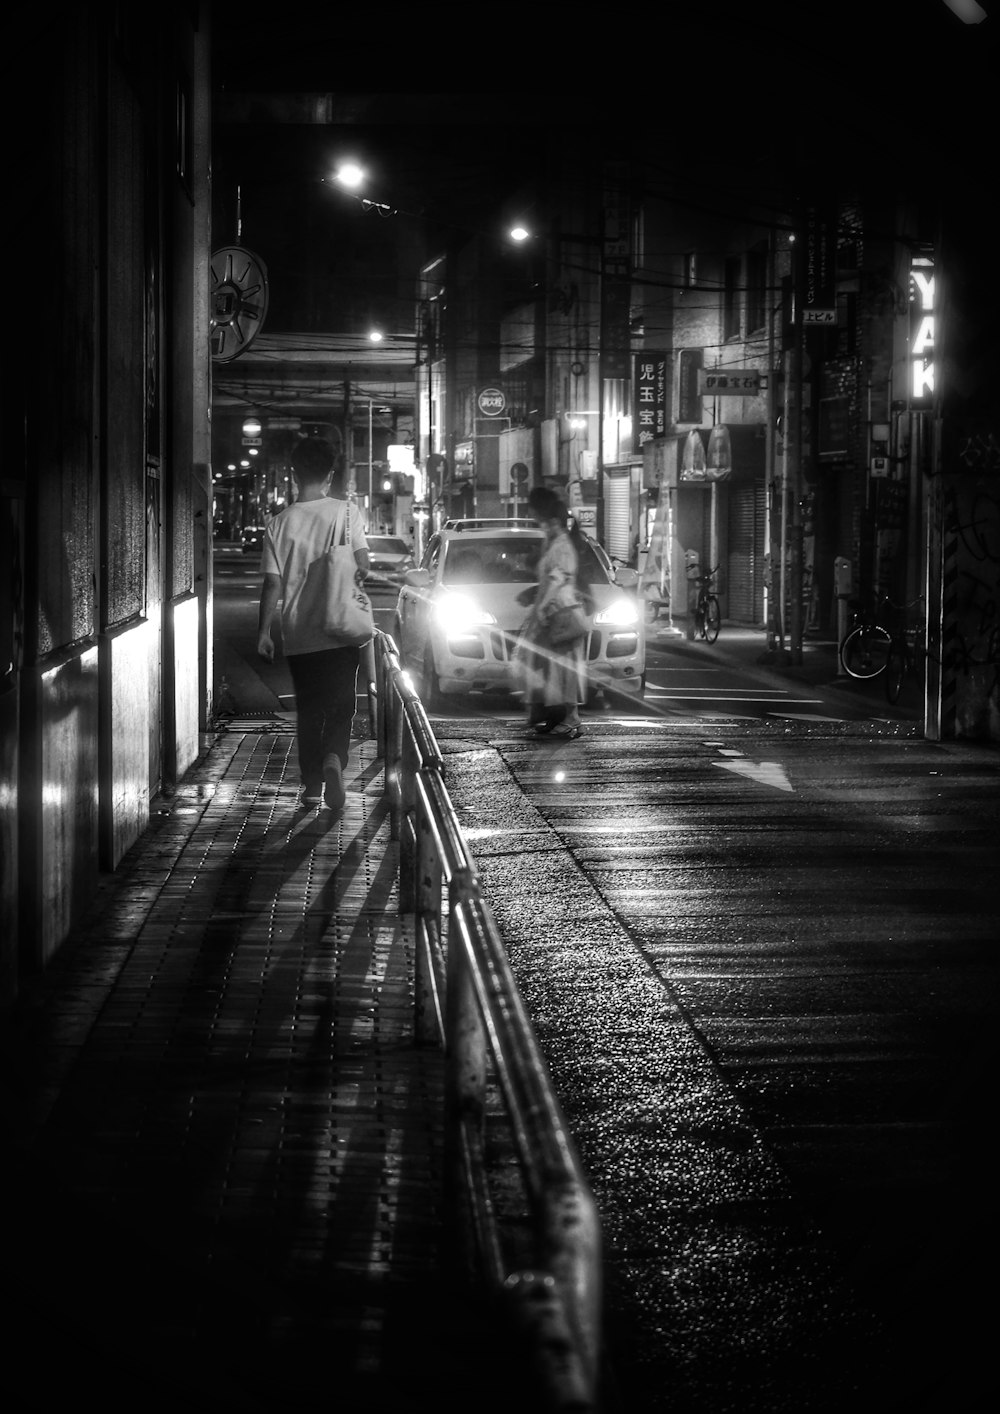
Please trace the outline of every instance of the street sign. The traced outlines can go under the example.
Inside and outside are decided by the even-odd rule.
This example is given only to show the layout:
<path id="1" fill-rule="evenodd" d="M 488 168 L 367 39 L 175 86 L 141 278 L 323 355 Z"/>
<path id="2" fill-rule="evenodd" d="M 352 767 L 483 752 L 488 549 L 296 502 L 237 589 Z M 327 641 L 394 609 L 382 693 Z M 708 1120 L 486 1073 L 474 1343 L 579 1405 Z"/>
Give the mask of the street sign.
<path id="1" fill-rule="evenodd" d="M 487 417 L 495 417 L 503 414 L 506 406 L 506 396 L 501 389 L 494 387 L 489 387 L 480 391 L 477 400 L 477 405 L 481 413 Z"/>
<path id="2" fill-rule="evenodd" d="M 835 308 L 808 308 L 802 310 L 802 325 L 832 325 L 837 323 L 837 313 Z"/>
<path id="3" fill-rule="evenodd" d="M 761 392 L 766 385 L 766 379 L 759 369 L 748 369 L 728 368 L 723 370 L 700 368 L 698 372 L 698 394 L 753 396 Z"/>
<path id="4" fill-rule="evenodd" d="M 242 439 L 242 445 L 247 446 L 254 446 L 261 447 L 263 441 L 262 437 L 248 437 L 244 436 Z"/>

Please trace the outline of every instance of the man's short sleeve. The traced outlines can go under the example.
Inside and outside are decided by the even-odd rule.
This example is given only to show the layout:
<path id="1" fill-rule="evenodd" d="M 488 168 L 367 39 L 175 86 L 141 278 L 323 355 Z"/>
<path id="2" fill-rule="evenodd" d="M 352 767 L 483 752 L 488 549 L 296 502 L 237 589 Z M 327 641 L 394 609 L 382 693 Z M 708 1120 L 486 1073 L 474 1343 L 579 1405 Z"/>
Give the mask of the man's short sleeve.
<path id="1" fill-rule="evenodd" d="M 368 550 L 368 543 L 361 515 L 355 509 L 351 509 L 349 514 L 350 532 L 350 542 L 354 550 Z"/>
<path id="2" fill-rule="evenodd" d="M 281 577 L 281 570 L 273 540 L 273 521 L 265 529 L 260 567 L 262 574 L 270 574 Z"/>

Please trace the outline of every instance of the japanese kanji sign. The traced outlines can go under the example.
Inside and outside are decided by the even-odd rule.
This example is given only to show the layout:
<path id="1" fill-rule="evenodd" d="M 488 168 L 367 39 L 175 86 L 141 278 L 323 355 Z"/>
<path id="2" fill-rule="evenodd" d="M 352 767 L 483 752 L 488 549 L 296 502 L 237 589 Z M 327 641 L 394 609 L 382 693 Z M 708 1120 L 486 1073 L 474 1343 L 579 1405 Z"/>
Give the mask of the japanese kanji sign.
<path id="1" fill-rule="evenodd" d="M 633 375 L 634 403 L 633 425 L 635 433 L 634 445 L 637 450 L 650 440 L 663 437 L 667 429 L 667 396 L 668 354 L 661 351 L 635 355 Z"/>
<path id="2" fill-rule="evenodd" d="M 703 369 L 698 372 L 698 391 L 703 395 L 727 395 L 756 396 L 766 385 L 766 381 L 760 370 L 731 368 L 725 369 Z"/>

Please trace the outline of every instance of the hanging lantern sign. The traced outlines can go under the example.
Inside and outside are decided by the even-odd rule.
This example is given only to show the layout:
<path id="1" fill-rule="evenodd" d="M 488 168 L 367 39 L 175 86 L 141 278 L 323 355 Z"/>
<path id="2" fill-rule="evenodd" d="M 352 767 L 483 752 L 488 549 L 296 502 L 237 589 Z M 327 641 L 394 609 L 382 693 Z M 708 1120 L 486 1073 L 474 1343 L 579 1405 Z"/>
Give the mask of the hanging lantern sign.
<path id="1" fill-rule="evenodd" d="M 705 446 L 698 429 L 691 429 L 684 443 L 681 458 L 681 467 L 679 480 L 683 482 L 703 482 L 707 480 L 707 468 Z"/>

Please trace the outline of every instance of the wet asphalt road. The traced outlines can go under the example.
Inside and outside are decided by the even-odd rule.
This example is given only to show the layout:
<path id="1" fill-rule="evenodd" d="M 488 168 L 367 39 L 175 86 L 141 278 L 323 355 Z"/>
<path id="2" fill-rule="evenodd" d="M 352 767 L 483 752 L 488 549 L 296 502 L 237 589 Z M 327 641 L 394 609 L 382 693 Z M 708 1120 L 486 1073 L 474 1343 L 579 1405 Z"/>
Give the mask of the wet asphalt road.
<path id="1" fill-rule="evenodd" d="M 520 727 L 440 719 L 434 724 L 447 755 L 449 784 L 603 1214 L 613 1401 L 624 1411 L 976 1410 L 992 1337 L 991 1283 L 997 1258 L 989 1164 L 997 990 L 998 755 L 994 749 L 924 743 L 914 728 L 831 725 L 602 721 L 576 744 L 529 741 Z"/>
<path id="2" fill-rule="evenodd" d="M 800 1411 L 979 1410 L 991 1345 L 996 1244 L 990 1167 L 997 973 L 998 754 L 995 748 L 924 742 L 915 714 L 894 721 L 877 700 L 802 686 L 785 694 L 726 669 L 723 692 L 683 674 L 703 667 L 695 649 L 675 643 L 656 656 L 676 669 L 640 714 L 587 713 L 587 737 L 564 745 L 527 738 L 518 715 L 500 703 L 434 717 L 433 726 L 447 758 L 448 783 L 602 1212 L 611 1413 L 736 1414 Z M 220 654 L 244 711 L 286 709 L 280 664 L 260 674 L 244 642 L 231 633 Z"/>

